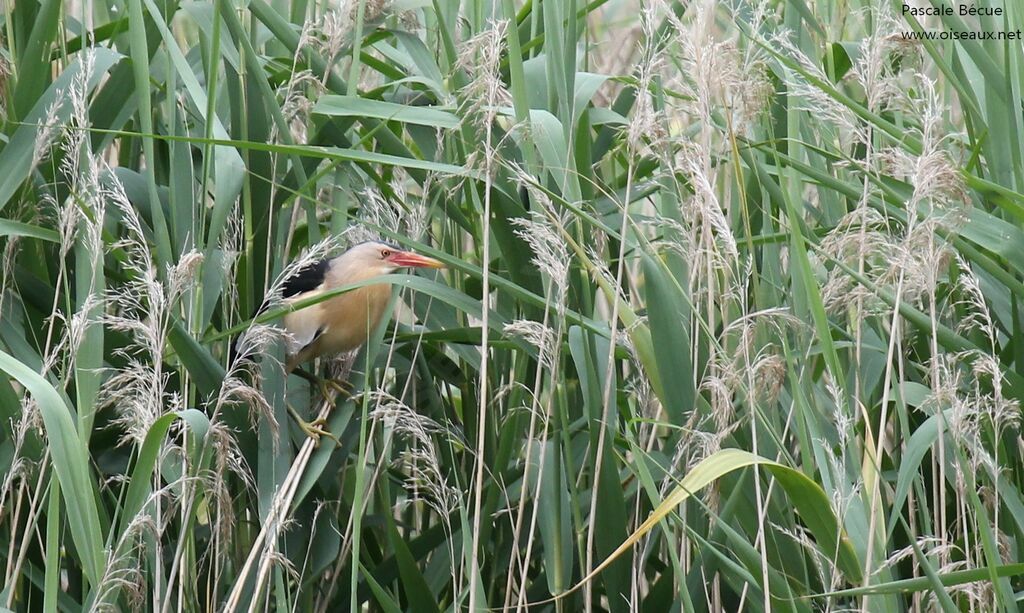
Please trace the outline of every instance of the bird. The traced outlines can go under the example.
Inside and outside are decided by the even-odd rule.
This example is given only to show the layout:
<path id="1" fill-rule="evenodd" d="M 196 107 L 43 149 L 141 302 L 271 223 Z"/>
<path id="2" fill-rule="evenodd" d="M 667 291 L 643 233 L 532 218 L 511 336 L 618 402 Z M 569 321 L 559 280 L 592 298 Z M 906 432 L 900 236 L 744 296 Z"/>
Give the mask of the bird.
<path id="1" fill-rule="evenodd" d="M 289 311 L 284 315 L 282 323 L 287 333 L 285 374 L 295 373 L 312 380 L 316 379 L 297 367 L 320 356 L 346 353 L 361 347 L 382 319 L 391 294 L 390 284 L 371 283 L 302 308 Z M 344 286 L 365 281 L 405 268 L 445 268 L 441 261 L 381 241 L 367 241 L 353 246 L 339 256 L 316 261 L 300 267 L 282 282 L 281 297 L 286 305 L 292 305 Z M 290 405 L 289 410 L 304 432 L 318 441 L 320 435 L 328 435 L 317 422 L 304 422 Z M 269 307 L 269 302 L 264 302 L 261 312 Z"/>

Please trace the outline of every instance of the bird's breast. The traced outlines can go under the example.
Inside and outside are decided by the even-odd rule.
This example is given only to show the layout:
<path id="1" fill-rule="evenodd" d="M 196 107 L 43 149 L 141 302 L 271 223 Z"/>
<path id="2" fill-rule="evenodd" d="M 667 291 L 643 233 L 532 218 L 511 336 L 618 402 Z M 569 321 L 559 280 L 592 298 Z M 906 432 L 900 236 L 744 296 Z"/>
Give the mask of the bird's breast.
<path id="1" fill-rule="evenodd" d="M 390 297 L 390 286 L 386 284 L 368 286 L 351 291 L 321 303 L 323 318 L 324 330 L 321 340 L 321 353 L 339 353 L 353 350 L 365 343 L 369 335 L 381 320 Z"/>

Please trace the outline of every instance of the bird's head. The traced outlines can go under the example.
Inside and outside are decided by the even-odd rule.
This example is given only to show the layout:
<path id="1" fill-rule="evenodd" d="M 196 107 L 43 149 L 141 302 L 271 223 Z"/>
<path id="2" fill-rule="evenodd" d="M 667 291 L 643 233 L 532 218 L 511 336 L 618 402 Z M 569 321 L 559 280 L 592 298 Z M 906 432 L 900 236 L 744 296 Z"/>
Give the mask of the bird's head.
<path id="1" fill-rule="evenodd" d="M 343 256 L 347 259 L 352 258 L 352 264 L 373 276 L 387 274 L 401 268 L 413 267 L 436 268 L 444 268 L 444 264 L 438 260 L 386 243 L 373 241 L 360 244 L 352 248 Z"/>

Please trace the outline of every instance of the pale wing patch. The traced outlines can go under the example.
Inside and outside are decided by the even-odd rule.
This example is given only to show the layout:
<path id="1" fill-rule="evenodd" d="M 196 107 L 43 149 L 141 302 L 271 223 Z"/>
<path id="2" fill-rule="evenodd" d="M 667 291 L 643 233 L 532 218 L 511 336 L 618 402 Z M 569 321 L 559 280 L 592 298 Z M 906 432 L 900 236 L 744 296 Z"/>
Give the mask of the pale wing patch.
<path id="1" fill-rule="evenodd" d="M 287 341 L 287 351 L 288 355 L 294 355 L 311 343 L 322 333 L 324 325 L 322 302 L 287 314 L 283 319 L 284 326 L 289 334 Z M 304 300 L 322 294 L 322 285 L 315 290 L 298 295 L 286 302 L 293 303 L 299 300 Z"/>

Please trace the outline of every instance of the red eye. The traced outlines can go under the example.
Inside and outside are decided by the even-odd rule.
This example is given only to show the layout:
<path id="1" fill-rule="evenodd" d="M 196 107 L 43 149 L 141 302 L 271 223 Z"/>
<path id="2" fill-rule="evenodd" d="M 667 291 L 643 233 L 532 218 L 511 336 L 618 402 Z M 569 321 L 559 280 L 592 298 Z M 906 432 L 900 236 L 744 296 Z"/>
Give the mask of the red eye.
<path id="1" fill-rule="evenodd" d="M 389 250 L 385 249 L 386 250 L 382 250 L 381 255 L 382 258 L 387 258 L 393 253 Z"/>

